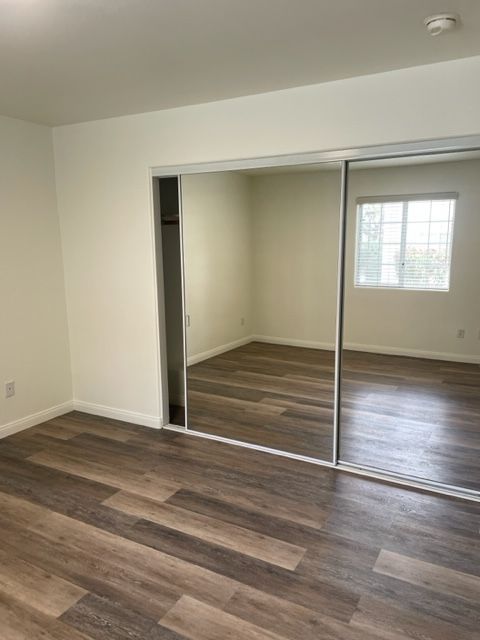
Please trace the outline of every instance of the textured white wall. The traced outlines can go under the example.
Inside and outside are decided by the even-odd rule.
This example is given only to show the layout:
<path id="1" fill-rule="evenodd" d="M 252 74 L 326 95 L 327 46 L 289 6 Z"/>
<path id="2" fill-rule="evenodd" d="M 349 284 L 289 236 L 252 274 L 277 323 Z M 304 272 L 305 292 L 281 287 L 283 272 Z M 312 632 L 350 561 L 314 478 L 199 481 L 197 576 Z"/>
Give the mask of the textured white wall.
<path id="1" fill-rule="evenodd" d="M 355 146 L 480 133 L 480 83 L 480 57 L 471 58 L 226 101 L 57 128 L 54 132 L 58 202 L 63 236 L 74 389 L 76 399 L 133 412 L 136 419 L 161 416 L 161 398 L 157 352 L 157 334 L 149 167 Z"/>
<path id="2" fill-rule="evenodd" d="M 72 392 L 61 246 L 56 202 L 51 132 L 49 128 L 11 119 L 0 117 L 0 346 L 0 428 L 70 401 Z M 5 400 L 4 382 L 14 379 L 16 383 L 16 396 Z"/>

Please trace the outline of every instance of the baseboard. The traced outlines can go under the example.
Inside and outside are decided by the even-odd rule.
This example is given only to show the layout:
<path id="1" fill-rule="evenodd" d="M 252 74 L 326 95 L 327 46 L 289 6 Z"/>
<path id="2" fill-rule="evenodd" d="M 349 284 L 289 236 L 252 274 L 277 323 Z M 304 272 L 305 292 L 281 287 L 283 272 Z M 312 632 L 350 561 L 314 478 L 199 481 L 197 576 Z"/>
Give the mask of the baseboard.
<path id="1" fill-rule="evenodd" d="M 377 345 L 371 345 L 356 343 L 344 342 L 344 348 L 348 350 L 366 352 L 387 355 L 394 355 L 418 358 L 476 364 L 480 364 L 480 356 L 471 356 L 462 354 L 458 354 L 450 352 L 440 352 L 424 350 L 402 348 Z"/>
<path id="2" fill-rule="evenodd" d="M 94 403 L 87 402 L 79 400 L 73 400 L 73 409 L 90 414 L 126 422 L 139 425 L 157 429 L 161 429 L 163 425 L 163 418 L 159 416 L 154 416 L 111 407 Z"/>
<path id="3" fill-rule="evenodd" d="M 56 406 L 43 410 L 0 426 L 0 439 L 19 432 L 65 414 L 73 410 L 73 401 L 68 401 Z"/>
<path id="4" fill-rule="evenodd" d="M 251 341 L 289 346 L 295 346 L 323 350 L 333 351 L 335 347 L 334 343 L 323 342 L 307 340 L 287 338 L 263 335 L 251 335 Z"/>
<path id="5" fill-rule="evenodd" d="M 253 341 L 254 336 L 247 336 L 237 340 L 191 356 L 188 359 L 188 366 L 199 363 L 200 362 L 247 344 Z"/>

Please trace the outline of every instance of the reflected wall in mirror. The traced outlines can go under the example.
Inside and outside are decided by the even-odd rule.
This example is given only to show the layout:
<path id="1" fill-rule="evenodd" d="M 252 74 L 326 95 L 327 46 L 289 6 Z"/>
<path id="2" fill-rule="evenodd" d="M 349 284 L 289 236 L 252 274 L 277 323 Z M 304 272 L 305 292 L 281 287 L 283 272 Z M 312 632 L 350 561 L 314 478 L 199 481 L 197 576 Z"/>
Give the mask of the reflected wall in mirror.
<path id="1" fill-rule="evenodd" d="M 472 152 L 416 158 L 350 163 L 345 280 L 343 376 L 340 439 L 340 460 L 476 490 L 480 489 L 480 272 L 480 154 Z"/>
<path id="2" fill-rule="evenodd" d="M 331 461 L 333 450 L 334 374 L 339 203 L 341 174 L 338 162 L 323 165 L 182 175 L 182 196 L 188 360 L 187 381 L 188 428 L 240 441 L 319 459 Z"/>

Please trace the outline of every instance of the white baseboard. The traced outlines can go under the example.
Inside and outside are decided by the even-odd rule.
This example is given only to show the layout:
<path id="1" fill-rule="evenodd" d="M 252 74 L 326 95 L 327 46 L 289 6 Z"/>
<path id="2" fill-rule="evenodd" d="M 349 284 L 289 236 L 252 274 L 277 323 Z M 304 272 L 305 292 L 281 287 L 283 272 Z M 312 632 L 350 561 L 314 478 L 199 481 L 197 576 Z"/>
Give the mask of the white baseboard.
<path id="1" fill-rule="evenodd" d="M 163 425 L 163 418 L 159 416 L 154 416 L 111 407 L 99 404 L 87 402 L 79 400 L 73 400 L 73 409 L 86 413 L 139 425 L 157 429 L 161 429 Z"/>
<path id="2" fill-rule="evenodd" d="M 334 343 L 321 342 L 317 341 L 287 338 L 278 337 L 263 335 L 252 335 L 250 341 L 289 346 L 293 346 L 333 351 L 335 347 Z"/>
<path id="3" fill-rule="evenodd" d="M 402 348 L 378 345 L 372 345 L 344 342 L 344 348 L 349 350 L 389 355 L 394 355 L 410 357 L 466 363 L 480 364 L 480 356 L 460 354 L 449 352 L 440 352 L 424 350 Z"/>
<path id="4" fill-rule="evenodd" d="M 236 348 L 247 344 L 253 341 L 254 336 L 247 336 L 237 340 L 191 356 L 188 359 L 188 366 L 195 364 L 210 358 L 221 354 Z"/>
<path id="5" fill-rule="evenodd" d="M 0 439 L 40 424 L 54 418 L 65 414 L 73 410 L 73 404 L 71 400 L 56 406 L 43 410 L 0 426 Z"/>

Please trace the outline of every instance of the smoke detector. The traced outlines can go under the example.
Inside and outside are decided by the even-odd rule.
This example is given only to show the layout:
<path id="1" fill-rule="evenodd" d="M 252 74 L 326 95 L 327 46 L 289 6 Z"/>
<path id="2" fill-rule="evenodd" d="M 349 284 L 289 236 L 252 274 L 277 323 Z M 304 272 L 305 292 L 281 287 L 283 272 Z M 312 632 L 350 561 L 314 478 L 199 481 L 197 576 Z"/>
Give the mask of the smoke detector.
<path id="1" fill-rule="evenodd" d="M 452 13 L 442 13 L 429 16 L 423 21 L 430 35 L 435 36 L 454 30 L 459 25 L 459 15 Z"/>

